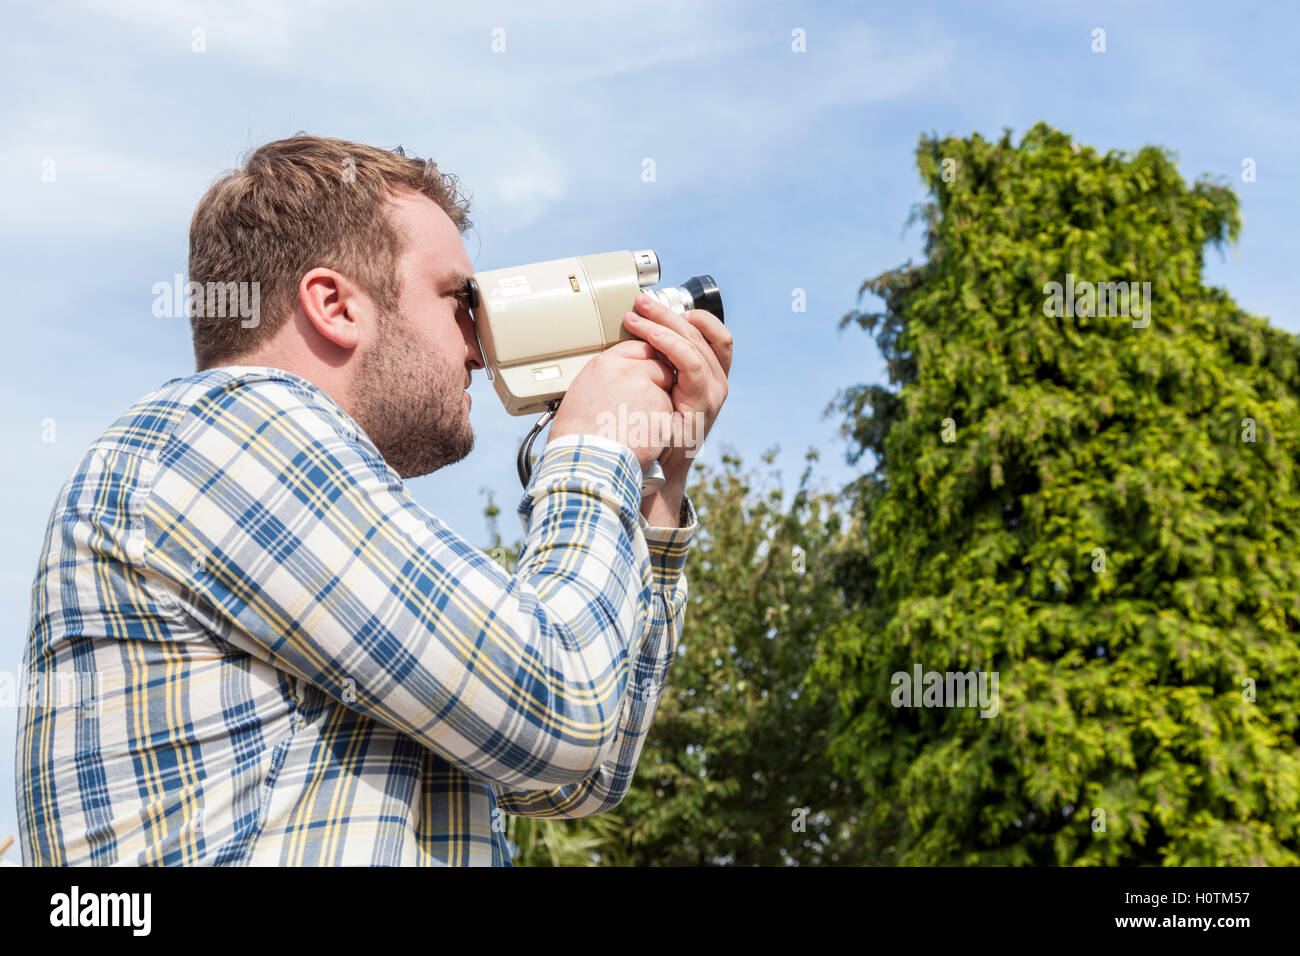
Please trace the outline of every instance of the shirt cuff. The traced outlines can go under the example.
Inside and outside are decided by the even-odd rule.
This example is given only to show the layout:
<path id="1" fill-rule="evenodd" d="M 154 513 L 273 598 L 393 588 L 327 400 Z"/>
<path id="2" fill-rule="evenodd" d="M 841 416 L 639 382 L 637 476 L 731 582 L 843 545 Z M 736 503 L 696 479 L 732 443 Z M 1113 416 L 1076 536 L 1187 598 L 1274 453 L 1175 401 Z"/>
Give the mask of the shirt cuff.
<path id="1" fill-rule="evenodd" d="M 681 576 L 686 561 L 689 545 L 699 528 L 698 516 L 688 494 L 684 494 L 679 519 L 681 526 L 676 528 L 651 526 L 642 514 L 639 518 L 640 526 L 646 541 L 650 556 L 654 586 L 673 590 Z"/>

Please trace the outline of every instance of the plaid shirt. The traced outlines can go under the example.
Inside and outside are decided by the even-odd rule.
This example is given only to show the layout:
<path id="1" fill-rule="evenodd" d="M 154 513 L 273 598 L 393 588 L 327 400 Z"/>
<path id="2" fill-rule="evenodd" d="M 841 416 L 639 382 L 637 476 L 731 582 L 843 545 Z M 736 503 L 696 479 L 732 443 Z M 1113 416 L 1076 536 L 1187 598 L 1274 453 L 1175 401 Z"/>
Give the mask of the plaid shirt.
<path id="1" fill-rule="evenodd" d="M 513 575 L 417 504 L 353 419 L 311 382 L 279 370 L 228 366 L 172 381 L 142 399 L 90 447 L 56 501 L 38 567 L 24 668 L 28 685 L 19 710 L 17 786 L 23 864 L 510 865 L 503 814 L 550 818 L 585 816 L 616 807 L 629 786 L 681 633 L 688 590 L 682 567 L 698 521 L 686 499 L 680 528 L 651 528 L 640 513 L 640 468 L 628 447 L 597 436 L 565 436 L 548 444 L 518 508 L 526 541 Z"/>

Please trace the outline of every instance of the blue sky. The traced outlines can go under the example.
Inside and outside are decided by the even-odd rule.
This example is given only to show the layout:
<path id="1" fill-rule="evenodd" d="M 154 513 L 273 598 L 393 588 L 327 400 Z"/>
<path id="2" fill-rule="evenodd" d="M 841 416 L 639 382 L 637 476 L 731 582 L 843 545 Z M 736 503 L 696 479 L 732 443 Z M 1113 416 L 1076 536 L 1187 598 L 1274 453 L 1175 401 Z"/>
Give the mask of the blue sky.
<path id="1" fill-rule="evenodd" d="M 750 461 L 775 444 L 786 481 L 796 479 L 807 447 L 822 449 L 819 479 L 832 488 L 852 478 L 835 422 L 821 414 L 841 386 L 884 379 L 879 353 L 863 332 L 837 329 L 864 279 L 921 255 L 920 231 L 903 229 L 912 204 L 923 200 L 912 158 L 921 133 L 996 136 L 1043 120 L 1102 150 L 1157 144 L 1175 151 L 1188 181 L 1204 173 L 1228 178 L 1241 197 L 1245 229 L 1237 248 L 1207 255 L 1207 275 L 1243 307 L 1297 333 L 1294 234 L 1300 218 L 1300 77 L 1296 5 L 1123 2 L 852 3 L 658 2 L 633 19 L 626 6 L 591 2 L 470 4 L 121 0 L 114 3 L 25 4 L 7 11 L 0 70 L 9 94 L 0 104 L 0 257 L 9 361 L 0 382 L 0 436 L 4 449 L 0 542 L 0 675 L 18 676 L 28 617 L 31 580 L 50 506 L 83 448 L 142 393 L 193 368 L 186 320 L 153 317 L 153 285 L 185 271 L 189 217 L 207 185 L 251 147 L 301 131 L 408 149 L 455 173 L 474 198 L 466 250 L 479 270 L 617 249 L 654 248 L 671 283 L 708 271 L 720 284 L 737 347 L 729 400 L 701 457 L 711 463 L 728 446 Z M 514 452 L 530 420 L 507 417 L 481 373 L 472 389 L 477 446 L 470 459 L 411 484 L 422 503 L 471 538 L 486 541 L 482 488 L 495 489 L 507 536 L 516 533 Z M 0 705 L 0 837 L 17 831 L 12 779 L 16 708 Z M 1256 160 L 1257 181 L 1239 181 L 1245 157 Z M 1106 52 L 1092 53 L 1092 30 L 1106 29 Z M 794 289 L 806 290 L 807 312 L 790 310 Z M 791 50 L 794 29 L 806 31 L 806 53 Z M 644 158 L 655 159 L 656 181 L 641 180 Z M 490 49 L 497 29 L 504 30 L 505 52 Z M 50 418 L 55 441 L 41 441 Z M 41 180 L 52 158 L 55 181 Z"/>

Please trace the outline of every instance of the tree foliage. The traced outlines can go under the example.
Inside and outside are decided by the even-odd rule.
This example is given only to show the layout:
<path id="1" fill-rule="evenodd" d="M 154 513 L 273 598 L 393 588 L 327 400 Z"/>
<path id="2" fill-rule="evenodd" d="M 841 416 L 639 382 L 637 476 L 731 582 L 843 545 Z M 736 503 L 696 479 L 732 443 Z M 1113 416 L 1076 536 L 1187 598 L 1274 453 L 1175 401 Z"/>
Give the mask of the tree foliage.
<path id="1" fill-rule="evenodd" d="M 860 531 L 837 570 L 855 609 L 824 632 L 809 686 L 838 704 L 831 746 L 838 768 L 865 789 L 869 840 L 888 861 L 909 864 L 1300 864 L 1300 747 L 1296 739 L 1300 682 L 1297 437 L 1300 354 L 1296 338 L 1242 312 L 1224 292 L 1202 284 L 1204 248 L 1237 239 L 1237 198 L 1223 185 L 1204 180 L 1188 185 L 1162 149 L 1101 155 L 1040 123 L 1020 141 L 922 137 L 917 168 L 933 199 L 915 214 L 926 226 L 926 259 L 866 281 L 884 309 L 845 316 L 874 335 L 887 361 L 892 384 L 849 387 L 837 400 L 854 458 L 870 452 L 876 467 L 849 489 Z M 998 673 L 1000 712 L 987 719 L 971 708 L 894 706 L 892 675 L 925 671 Z M 1150 282 L 1149 325 L 1080 298 L 1067 316 L 1051 308 L 1047 289 L 1073 282 Z"/>

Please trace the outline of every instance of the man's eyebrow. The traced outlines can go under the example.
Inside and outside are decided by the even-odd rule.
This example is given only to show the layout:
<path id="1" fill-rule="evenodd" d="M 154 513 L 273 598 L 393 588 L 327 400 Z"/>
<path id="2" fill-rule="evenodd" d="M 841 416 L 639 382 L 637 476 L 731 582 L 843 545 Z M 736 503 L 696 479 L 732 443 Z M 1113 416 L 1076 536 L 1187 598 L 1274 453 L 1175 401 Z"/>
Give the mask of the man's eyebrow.
<path id="1" fill-rule="evenodd" d="M 464 288 L 471 277 L 473 273 L 468 273 L 458 269 L 455 269 L 445 276 L 443 280 L 443 285 L 448 288 L 460 291 Z"/>

